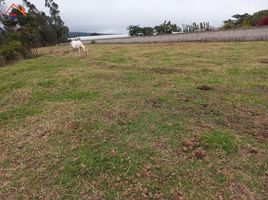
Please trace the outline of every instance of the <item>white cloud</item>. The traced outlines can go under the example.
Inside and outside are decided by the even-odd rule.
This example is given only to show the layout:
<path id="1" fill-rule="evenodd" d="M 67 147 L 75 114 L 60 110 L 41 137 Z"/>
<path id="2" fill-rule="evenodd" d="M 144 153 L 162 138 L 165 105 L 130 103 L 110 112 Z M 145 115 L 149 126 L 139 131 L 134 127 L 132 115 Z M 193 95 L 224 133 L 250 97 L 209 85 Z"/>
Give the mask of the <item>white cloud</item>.
<path id="1" fill-rule="evenodd" d="M 133 24 L 137 24 L 143 26 L 152 26 L 160 24 L 166 19 L 178 24 L 206 21 L 209 21 L 212 26 L 220 26 L 223 21 L 238 13 L 242 14 L 246 12 L 251 13 L 268 8 L 268 1 L 266 0 L 214 0 L 133 0 L 55 0 L 55 2 L 59 4 L 62 18 L 72 31 L 78 31 L 116 32 L 124 32 L 127 26 Z M 31 0 L 39 9 L 44 10 L 44 4 L 45 0 Z M 22 0 L 6 0 L 7 3 L 15 2 L 18 3 Z"/>

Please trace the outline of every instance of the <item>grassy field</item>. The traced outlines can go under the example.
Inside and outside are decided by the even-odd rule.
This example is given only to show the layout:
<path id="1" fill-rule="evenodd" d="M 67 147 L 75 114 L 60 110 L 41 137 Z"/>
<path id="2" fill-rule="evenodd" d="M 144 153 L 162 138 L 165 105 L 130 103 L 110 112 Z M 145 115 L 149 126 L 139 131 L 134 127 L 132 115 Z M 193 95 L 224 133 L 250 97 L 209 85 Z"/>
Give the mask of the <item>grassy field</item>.
<path id="1" fill-rule="evenodd" d="M 268 42 L 196 43 L 129 45 L 88 45 L 89 54 L 80 58 L 72 54 L 67 47 L 53 47 L 39 49 L 40 57 L 0 68 L 0 199 L 162 199 L 236 199 L 268 199 L 268 46 Z"/>

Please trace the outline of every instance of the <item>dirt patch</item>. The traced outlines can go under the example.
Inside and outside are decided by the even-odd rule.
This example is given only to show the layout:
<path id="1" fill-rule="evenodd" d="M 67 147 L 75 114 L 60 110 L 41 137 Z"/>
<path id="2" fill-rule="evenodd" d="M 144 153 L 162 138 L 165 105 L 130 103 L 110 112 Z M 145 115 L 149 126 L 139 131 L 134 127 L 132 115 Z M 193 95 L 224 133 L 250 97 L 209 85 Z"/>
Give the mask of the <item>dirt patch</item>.
<path id="1" fill-rule="evenodd" d="M 268 59 L 264 59 L 259 62 L 263 64 L 268 64 Z"/>
<path id="2" fill-rule="evenodd" d="M 166 150 L 167 149 L 167 145 L 165 143 L 161 142 L 157 142 L 156 144 L 155 142 L 154 148 L 161 150 Z"/>
<path id="3" fill-rule="evenodd" d="M 196 137 L 196 138 L 187 139 L 183 141 L 182 145 L 186 148 L 193 149 L 200 146 L 200 142 L 199 141 L 200 139 Z"/>
<path id="4" fill-rule="evenodd" d="M 197 159 L 202 159 L 206 157 L 206 152 L 204 151 L 205 150 L 199 149 L 194 152 L 194 153 Z"/>
<path id="5" fill-rule="evenodd" d="M 163 75 L 172 74 L 176 73 L 174 74 L 182 73 L 185 71 L 183 70 L 178 68 L 164 67 L 159 67 L 155 68 L 151 68 L 150 71 L 151 72 L 159 74 L 165 74 Z"/>
<path id="6" fill-rule="evenodd" d="M 249 134 L 259 138 L 268 138 L 268 119 L 266 114 L 261 112 L 261 111 L 256 110 L 242 106 L 238 106 L 234 108 L 233 107 L 233 112 L 226 116 L 224 122 L 223 120 L 223 125 L 238 131 L 239 132 L 245 134 Z"/>
<path id="7" fill-rule="evenodd" d="M 209 91 L 213 89 L 212 87 L 206 85 L 202 85 L 202 86 L 197 87 L 197 89 L 205 91 Z"/>
<path id="8" fill-rule="evenodd" d="M 259 199 L 256 193 L 251 191 L 251 190 L 244 185 L 243 185 L 239 183 L 231 183 L 230 186 L 231 195 L 231 199 L 247 199 L 251 200 L 255 199 Z"/>
<path id="9" fill-rule="evenodd" d="M 67 130 L 76 131 L 78 128 L 79 130 L 79 123 L 74 121 L 73 122 L 69 122 L 67 125 Z"/>
<path id="10" fill-rule="evenodd" d="M 137 68 L 135 68 L 135 66 L 131 64 L 122 64 L 124 65 L 120 64 L 115 65 L 117 64 L 109 64 L 108 68 L 111 70 L 137 70 Z"/>

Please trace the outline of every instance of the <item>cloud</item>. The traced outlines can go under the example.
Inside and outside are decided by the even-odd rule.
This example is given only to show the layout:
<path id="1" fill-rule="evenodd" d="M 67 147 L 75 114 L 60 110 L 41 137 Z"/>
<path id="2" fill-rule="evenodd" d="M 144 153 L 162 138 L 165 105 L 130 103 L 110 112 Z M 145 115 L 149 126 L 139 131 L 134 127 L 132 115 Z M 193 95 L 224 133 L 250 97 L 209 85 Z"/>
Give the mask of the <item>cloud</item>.
<path id="1" fill-rule="evenodd" d="M 55 0 L 55 2 L 59 4 L 62 18 L 72 31 L 121 32 L 125 32 L 127 26 L 132 24 L 144 26 L 152 26 L 160 24 L 166 19 L 178 24 L 178 25 L 190 23 L 194 22 L 209 21 L 212 26 L 221 26 L 223 21 L 238 13 L 253 13 L 260 10 L 268 9 L 268 0 L 224 0 L 226 1 L 218 0 L 136 0 L 72 0 Z M 44 4 L 45 0 L 29 0 L 42 10 L 44 10 Z M 6 2 L 13 2 L 10 0 L 6 0 Z M 15 2 L 22 2 L 19 0 L 15 0 Z"/>

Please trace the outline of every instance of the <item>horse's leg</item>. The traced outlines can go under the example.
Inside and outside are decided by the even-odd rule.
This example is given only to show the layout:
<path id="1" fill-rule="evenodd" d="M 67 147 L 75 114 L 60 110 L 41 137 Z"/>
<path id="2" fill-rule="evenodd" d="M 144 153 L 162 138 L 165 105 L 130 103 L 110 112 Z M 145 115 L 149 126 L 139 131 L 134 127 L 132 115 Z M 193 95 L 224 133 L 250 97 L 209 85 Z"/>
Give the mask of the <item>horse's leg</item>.
<path id="1" fill-rule="evenodd" d="M 76 47 L 75 49 L 72 45 L 71 48 L 71 49 L 73 56 L 76 56 Z"/>
<path id="2" fill-rule="evenodd" d="M 78 50 L 79 58 L 81 54 L 80 51 L 81 51 L 79 46 Z"/>

